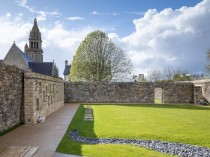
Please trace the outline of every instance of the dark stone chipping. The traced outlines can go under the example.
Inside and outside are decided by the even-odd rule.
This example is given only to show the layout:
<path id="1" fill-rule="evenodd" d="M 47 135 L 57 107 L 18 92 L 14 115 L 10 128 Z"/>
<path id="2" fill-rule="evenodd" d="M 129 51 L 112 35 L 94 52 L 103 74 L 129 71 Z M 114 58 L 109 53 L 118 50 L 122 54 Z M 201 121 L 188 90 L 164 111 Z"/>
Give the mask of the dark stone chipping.
<path id="1" fill-rule="evenodd" d="M 114 138 L 97 138 L 83 137 L 78 134 L 78 131 L 74 129 L 69 134 L 69 138 L 73 140 L 73 141 L 90 144 L 132 144 L 132 145 L 144 147 L 149 149 L 158 151 L 160 152 L 183 157 L 210 157 L 210 149 L 206 147 L 198 146 L 194 145 L 184 144 L 172 142 L 168 142 L 156 140 L 134 140 L 130 139 Z"/>

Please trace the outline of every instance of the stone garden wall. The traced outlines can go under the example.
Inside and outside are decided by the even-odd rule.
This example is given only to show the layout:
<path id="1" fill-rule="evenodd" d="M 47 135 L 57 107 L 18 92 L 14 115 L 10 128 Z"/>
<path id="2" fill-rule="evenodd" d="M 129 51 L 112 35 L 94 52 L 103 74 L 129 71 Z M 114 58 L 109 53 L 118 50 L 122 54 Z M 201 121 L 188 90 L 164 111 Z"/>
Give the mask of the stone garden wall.
<path id="1" fill-rule="evenodd" d="M 120 83 L 98 84 L 90 83 L 74 82 L 65 82 L 64 95 L 65 93 L 65 102 L 76 102 L 81 103 L 79 102 L 90 103 L 88 102 L 95 103 L 154 103 L 154 92 L 155 88 L 162 88 L 163 93 L 163 103 L 188 103 L 193 102 L 193 83 L 186 82 L 182 83 L 165 83 L 167 82 L 159 83 L 150 83 L 146 82 L 136 83 Z"/>
<path id="2" fill-rule="evenodd" d="M 14 66 L 9 66 L 2 63 L 0 63 L 0 132 L 1 132 L 21 123 L 23 123 L 23 71 L 19 69 Z"/>
<path id="3" fill-rule="evenodd" d="M 210 101 L 210 79 L 205 79 L 207 80 L 198 80 L 193 82 L 195 87 L 195 92 L 194 90 L 195 95 L 195 99 L 199 99 L 198 100 L 202 97 L 205 97 L 208 101 L 209 103 Z"/>
<path id="4" fill-rule="evenodd" d="M 162 91 L 163 103 L 192 103 L 194 102 L 193 93 L 194 88 L 194 84 L 190 82 L 158 82 L 160 83 L 155 83 L 155 88 L 162 88 Z"/>
<path id="5" fill-rule="evenodd" d="M 37 123 L 37 118 L 38 120 L 39 116 L 44 117 L 42 116 L 46 117 L 60 108 L 64 105 L 64 82 L 62 79 L 58 78 L 51 77 L 31 72 L 26 72 L 24 75 L 24 95 L 25 99 L 24 103 L 25 113 L 25 124 L 33 124 Z"/>

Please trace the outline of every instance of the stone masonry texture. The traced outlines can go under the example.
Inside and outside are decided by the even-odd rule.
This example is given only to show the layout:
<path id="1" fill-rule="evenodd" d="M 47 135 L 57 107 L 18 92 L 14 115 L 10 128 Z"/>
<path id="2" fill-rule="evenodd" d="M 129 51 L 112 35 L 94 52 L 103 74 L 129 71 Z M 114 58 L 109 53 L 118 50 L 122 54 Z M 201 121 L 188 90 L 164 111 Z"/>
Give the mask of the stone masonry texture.
<path id="1" fill-rule="evenodd" d="M 98 84 L 94 83 L 72 82 L 65 82 L 64 86 L 65 102 L 75 102 L 98 103 L 154 103 L 155 91 L 154 93 L 155 88 L 162 88 L 163 103 L 189 103 L 193 102 L 193 91 L 194 85 L 190 82 L 182 82 L 172 83 L 168 82 L 152 83 L 144 82 L 138 83 L 134 82 L 126 83 L 114 83 L 104 84 L 102 83 Z"/>
<path id="2" fill-rule="evenodd" d="M 23 123 L 23 71 L 19 69 L 14 66 L 9 66 L 2 63 L 0 63 L 0 132 L 2 132 L 16 125 Z"/>
<path id="3" fill-rule="evenodd" d="M 0 133 L 16 125 L 21 124 L 33 124 L 37 123 L 38 116 L 46 117 L 60 108 L 64 105 L 64 81 L 60 78 L 56 78 L 35 73 L 31 72 L 24 71 L 20 69 L 15 66 L 7 65 L 3 63 L 0 63 Z"/>
<path id="4" fill-rule="evenodd" d="M 56 78 L 31 72 L 25 72 L 24 75 L 24 95 L 25 101 L 24 99 L 25 119 L 25 124 L 33 124 L 37 123 L 37 118 L 38 120 L 39 116 L 44 117 L 42 116 L 46 117 L 60 108 L 64 105 L 64 82 L 61 78 Z"/>
<path id="5" fill-rule="evenodd" d="M 201 97 L 203 97 L 207 99 L 209 103 L 210 101 L 210 79 L 205 79 L 207 80 L 198 80 L 193 82 L 195 87 L 195 89 L 196 90 L 196 88 L 201 88 L 200 90 L 202 91 L 197 91 L 201 93 L 198 93 L 195 91 L 193 92 L 198 95 L 199 95 L 198 98 L 199 99 Z"/>

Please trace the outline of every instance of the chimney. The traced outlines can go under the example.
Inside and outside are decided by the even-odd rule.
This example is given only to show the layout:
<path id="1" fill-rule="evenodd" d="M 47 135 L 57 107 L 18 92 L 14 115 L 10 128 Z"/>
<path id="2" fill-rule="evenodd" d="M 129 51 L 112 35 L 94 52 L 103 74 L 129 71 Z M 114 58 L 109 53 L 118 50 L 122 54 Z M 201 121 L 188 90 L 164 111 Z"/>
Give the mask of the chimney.
<path id="1" fill-rule="evenodd" d="M 26 43 L 24 48 L 24 52 L 27 53 L 28 51 L 28 44 Z"/>
<path id="2" fill-rule="evenodd" d="M 144 80 L 144 74 L 139 74 L 139 82 L 145 81 Z"/>
<path id="3" fill-rule="evenodd" d="M 65 66 L 68 66 L 68 61 L 66 59 L 65 64 Z"/>

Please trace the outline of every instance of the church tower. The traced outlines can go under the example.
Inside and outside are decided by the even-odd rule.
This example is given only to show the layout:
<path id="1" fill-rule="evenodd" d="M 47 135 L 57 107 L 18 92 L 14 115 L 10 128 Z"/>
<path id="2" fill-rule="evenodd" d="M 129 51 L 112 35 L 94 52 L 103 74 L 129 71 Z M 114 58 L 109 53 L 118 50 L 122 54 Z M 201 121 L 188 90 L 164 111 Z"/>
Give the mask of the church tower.
<path id="1" fill-rule="evenodd" d="M 35 62 L 37 62 L 42 63 L 43 61 L 43 56 L 42 43 L 41 34 L 38 27 L 37 23 L 37 19 L 35 17 L 34 22 L 34 24 L 31 31 L 30 30 L 29 39 L 29 47 L 27 43 L 26 42 L 25 49 L 26 50 L 24 50 L 27 55 Z"/>

